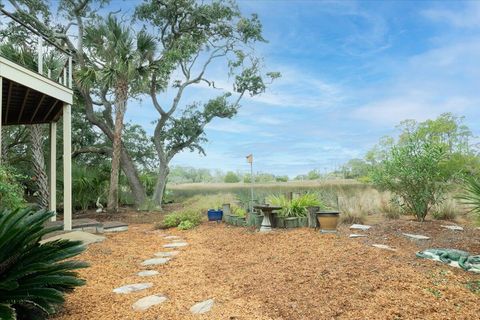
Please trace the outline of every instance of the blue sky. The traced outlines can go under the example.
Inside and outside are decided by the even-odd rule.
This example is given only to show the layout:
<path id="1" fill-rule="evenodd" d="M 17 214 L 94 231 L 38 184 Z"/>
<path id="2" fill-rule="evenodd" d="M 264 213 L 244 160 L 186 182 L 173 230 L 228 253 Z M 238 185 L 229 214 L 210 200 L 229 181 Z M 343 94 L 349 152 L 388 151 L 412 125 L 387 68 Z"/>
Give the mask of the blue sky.
<path id="1" fill-rule="evenodd" d="M 466 116 L 466 122 L 477 136 L 480 131 L 480 1 L 465 2 L 455 1 L 394 1 L 239 1 L 240 8 L 245 14 L 258 13 L 263 24 L 265 37 L 270 42 L 256 49 L 264 57 L 269 70 L 281 71 L 282 75 L 262 96 L 244 99 L 238 115 L 232 120 L 218 119 L 211 123 L 206 131 L 209 142 L 205 144 L 206 157 L 187 152 L 178 155 L 171 164 L 214 169 L 248 171 L 245 155 L 254 153 L 255 170 L 293 176 L 313 169 L 330 170 L 352 158 L 361 157 L 383 136 L 395 134 L 394 126 L 404 119 L 426 120 L 445 112 Z M 141 124 L 151 133 L 157 114 L 146 98 L 142 103 L 129 106 L 128 117 L 130 121 Z M 184 102 L 201 99 L 209 94 L 204 87 L 191 88 Z M 226 78 L 223 70 L 214 68 L 209 76 L 221 82 Z"/>

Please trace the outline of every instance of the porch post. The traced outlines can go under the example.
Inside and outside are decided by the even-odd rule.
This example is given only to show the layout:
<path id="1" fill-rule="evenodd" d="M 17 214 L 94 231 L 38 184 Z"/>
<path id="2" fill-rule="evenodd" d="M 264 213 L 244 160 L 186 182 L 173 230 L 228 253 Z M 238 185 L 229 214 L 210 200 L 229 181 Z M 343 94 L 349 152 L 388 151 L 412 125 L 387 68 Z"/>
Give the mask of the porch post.
<path id="1" fill-rule="evenodd" d="M 50 181 L 50 193 L 49 210 L 55 212 L 55 216 L 51 217 L 51 221 L 56 221 L 56 189 L 57 191 L 56 184 L 56 161 L 57 151 L 56 149 L 57 145 L 57 141 L 56 137 L 57 125 L 55 121 L 50 124 Z"/>
<path id="2" fill-rule="evenodd" d="M 67 104 L 63 104 L 63 148 L 64 186 L 64 230 L 72 230 L 72 192 L 71 169 L 71 105 Z"/>

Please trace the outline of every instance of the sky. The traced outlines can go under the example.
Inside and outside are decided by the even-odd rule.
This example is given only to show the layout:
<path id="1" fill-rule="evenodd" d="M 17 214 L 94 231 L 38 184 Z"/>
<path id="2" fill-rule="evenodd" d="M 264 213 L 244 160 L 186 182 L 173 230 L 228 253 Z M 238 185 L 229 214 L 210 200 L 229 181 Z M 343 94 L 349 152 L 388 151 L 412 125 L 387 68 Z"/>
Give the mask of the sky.
<path id="1" fill-rule="evenodd" d="M 466 123 L 477 136 L 480 132 L 480 1 L 463 2 L 458 1 L 267 1 L 239 0 L 239 6 L 244 14 L 258 13 L 264 28 L 264 36 L 269 42 L 258 47 L 257 52 L 264 57 L 267 69 L 281 72 L 282 77 L 276 81 L 260 96 L 243 99 L 237 116 L 232 119 L 215 119 L 206 129 L 207 142 L 204 146 L 207 156 L 185 151 L 175 157 L 170 164 L 192 167 L 246 172 L 250 170 L 245 158 L 251 152 L 254 156 L 254 170 L 293 177 L 313 169 L 329 171 L 353 158 L 360 158 L 379 141 L 382 136 L 396 134 L 395 127 L 403 119 L 427 120 L 447 111 L 466 118 Z M 141 124 L 152 133 L 157 114 L 147 98 L 130 106 L 126 117 L 132 122 Z M 203 99 L 213 90 L 201 86 L 191 88 L 182 104 Z M 225 71 L 215 67 L 208 75 L 221 83 L 225 78 Z"/>

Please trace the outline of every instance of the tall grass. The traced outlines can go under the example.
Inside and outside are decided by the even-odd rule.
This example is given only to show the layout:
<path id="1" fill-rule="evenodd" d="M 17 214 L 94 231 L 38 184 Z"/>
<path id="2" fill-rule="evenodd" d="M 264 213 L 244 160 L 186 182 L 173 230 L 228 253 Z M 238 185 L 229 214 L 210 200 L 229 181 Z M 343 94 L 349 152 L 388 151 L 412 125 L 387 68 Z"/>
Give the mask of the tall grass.
<path id="1" fill-rule="evenodd" d="M 390 193 L 377 190 L 370 185 L 346 180 L 335 181 L 311 182 L 296 182 L 264 184 L 254 186 L 254 193 L 256 202 L 265 203 L 273 196 L 286 200 L 283 195 L 288 192 L 303 194 L 314 194 L 317 198 L 322 200 L 322 205 L 326 208 L 341 211 L 341 218 L 344 223 L 363 223 L 371 216 L 382 217 L 389 219 L 397 219 L 406 213 L 398 203 L 394 202 Z M 250 199 L 250 184 L 188 184 L 184 185 L 169 186 L 172 197 L 175 201 L 191 203 L 204 209 L 219 207 L 223 203 L 247 203 Z M 453 219 L 459 214 L 465 213 L 465 209 L 455 199 L 451 193 L 444 202 L 434 208 L 435 214 L 431 216 L 436 219 Z M 277 205 L 286 206 L 280 203 Z"/>

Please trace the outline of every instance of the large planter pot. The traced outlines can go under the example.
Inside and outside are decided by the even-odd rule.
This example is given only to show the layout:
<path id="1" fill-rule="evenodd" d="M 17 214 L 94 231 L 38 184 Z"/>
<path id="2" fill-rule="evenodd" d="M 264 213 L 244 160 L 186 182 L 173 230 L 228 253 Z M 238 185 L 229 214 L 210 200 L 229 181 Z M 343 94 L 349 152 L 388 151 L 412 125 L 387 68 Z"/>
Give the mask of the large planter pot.
<path id="1" fill-rule="evenodd" d="M 264 217 L 262 214 L 256 214 L 258 215 L 254 216 L 254 225 L 256 228 L 260 228 L 261 225 Z"/>
<path id="2" fill-rule="evenodd" d="M 298 217 L 297 223 L 298 225 L 298 227 L 307 227 L 308 225 L 308 217 Z"/>
<path id="3" fill-rule="evenodd" d="M 285 228 L 285 219 L 286 219 L 285 217 L 275 216 L 274 219 L 274 227 L 277 228 Z"/>
<path id="4" fill-rule="evenodd" d="M 225 222 L 230 225 L 233 225 L 235 221 L 235 216 L 229 215 L 225 215 Z"/>
<path id="5" fill-rule="evenodd" d="M 336 231 L 339 219 L 339 214 L 341 214 L 337 211 L 321 211 L 317 213 L 318 222 L 320 226 L 320 231 L 323 233 L 335 233 Z"/>
<path id="6" fill-rule="evenodd" d="M 287 229 L 296 228 L 298 225 L 298 218 L 296 217 L 289 217 L 285 218 L 285 226 Z"/>
<path id="7" fill-rule="evenodd" d="M 208 219 L 208 221 L 222 221 L 223 213 L 223 212 L 224 211 L 220 210 L 209 209 L 207 213 Z"/>
<path id="8" fill-rule="evenodd" d="M 244 217 L 236 217 L 236 225 L 242 227 L 246 226 L 246 218 Z"/>

